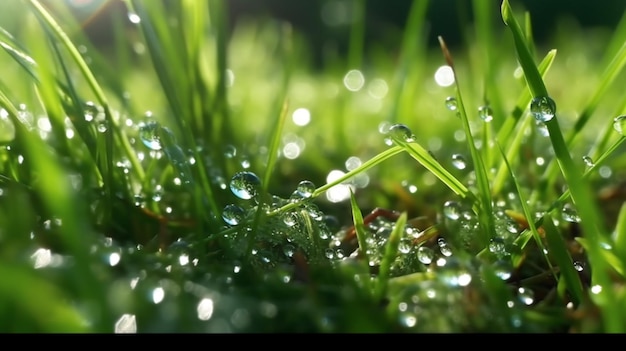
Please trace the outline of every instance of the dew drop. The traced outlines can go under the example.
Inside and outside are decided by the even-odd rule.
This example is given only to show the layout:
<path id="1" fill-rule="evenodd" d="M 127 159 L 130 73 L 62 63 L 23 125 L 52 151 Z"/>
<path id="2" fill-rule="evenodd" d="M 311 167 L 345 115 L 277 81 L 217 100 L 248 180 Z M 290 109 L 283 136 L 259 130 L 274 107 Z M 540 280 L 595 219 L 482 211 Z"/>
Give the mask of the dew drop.
<path id="1" fill-rule="evenodd" d="M 443 238 L 439 238 L 437 242 L 441 253 L 444 256 L 449 257 L 452 255 L 452 251 L 446 240 Z"/>
<path id="2" fill-rule="evenodd" d="M 497 255 L 502 255 L 506 254 L 506 249 L 504 241 L 500 238 L 495 238 L 490 241 L 489 246 L 489 251 Z"/>
<path id="3" fill-rule="evenodd" d="M 495 275 L 501 279 L 504 280 L 508 280 L 512 275 L 512 271 L 513 269 L 511 264 L 509 261 L 501 260 L 495 262 L 493 267 Z"/>
<path id="4" fill-rule="evenodd" d="M 583 156 L 582 159 L 585 166 L 589 167 L 593 167 L 595 164 L 593 160 L 590 156 Z"/>
<path id="5" fill-rule="evenodd" d="M 478 114 L 481 119 L 485 122 L 491 122 L 493 119 L 493 111 L 490 106 L 484 105 L 486 106 L 480 106 L 478 110 Z"/>
<path id="6" fill-rule="evenodd" d="M 535 97 L 531 102 L 530 111 L 537 121 L 545 123 L 553 119 L 555 115 L 556 111 L 556 105 L 554 101 L 549 97 L 545 96 Z"/>
<path id="7" fill-rule="evenodd" d="M 398 247 L 398 251 L 404 254 L 408 254 L 410 252 L 411 248 L 411 241 L 409 240 L 403 240 L 399 243 Z"/>
<path id="8" fill-rule="evenodd" d="M 297 194 L 303 198 L 308 199 L 306 198 L 310 198 L 315 190 L 315 186 L 314 183 L 308 180 L 302 180 L 298 185 L 296 189 Z"/>
<path id="9" fill-rule="evenodd" d="M 459 203 L 455 201 L 446 201 L 444 204 L 443 208 L 443 212 L 444 216 L 451 220 L 457 221 L 460 217 L 461 212 L 461 208 Z"/>
<path id="10" fill-rule="evenodd" d="M 418 248 L 417 253 L 417 257 L 420 262 L 426 265 L 427 265 L 431 264 L 433 259 L 435 255 L 433 250 L 431 248 L 424 246 L 422 246 Z"/>
<path id="11" fill-rule="evenodd" d="M 452 165 L 456 168 L 460 170 L 464 170 L 466 168 L 467 164 L 465 159 L 463 155 L 459 154 L 453 154 L 452 157 Z"/>
<path id="12" fill-rule="evenodd" d="M 390 136 L 394 137 L 400 140 L 402 140 L 408 142 L 412 142 L 416 139 L 415 138 L 413 133 L 409 127 L 403 124 L 396 124 L 392 126 L 391 126 L 389 130 L 389 132 Z"/>
<path id="13" fill-rule="evenodd" d="M 248 200 L 253 198 L 257 196 L 259 189 L 261 185 L 261 182 L 257 175 L 251 172 L 247 171 L 243 171 L 235 174 L 232 178 L 230 184 L 230 188 L 234 195 L 241 199 Z"/>
<path id="14" fill-rule="evenodd" d="M 156 151 L 161 150 L 162 148 L 161 140 L 158 135 L 159 123 L 151 120 L 150 122 L 140 124 L 139 129 L 139 136 L 143 144 L 150 149 Z"/>
<path id="15" fill-rule="evenodd" d="M 451 111 L 456 111 L 458 108 L 458 103 L 455 97 L 454 97 L 451 96 L 446 98 L 445 103 L 446 108 Z"/>
<path id="16" fill-rule="evenodd" d="M 245 215 L 245 211 L 239 206 L 232 204 L 228 204 L 230 205 L 226 205 L 222 213 L 222 218 L 227 224 L 232 225 L 238 225 L 241 221 Z"/>
<path id="17" fill-rule="evenodd" d="M 574 267 L 576 271 L 581 272 L 584 270 L 584 264 L 582 262 L 578 261 L 574 261 L 573 264 Z"/>
<path id="18" fill-rule="evenodd" d="M 526 305 L 532 305 L 534 301 L 534 292 L 528 288 L 520 287 L 518 289 L 518 299 L 523 303 Z"/>
<path id="19" fill-rule="evenodd" d="M 562 218 L 563 220 L 568 222 L 577 223 L 581 221 L 576 209 L 572 205 L 568 203 L 563 206 L 562 211 Z"/>
<path id="20" fill-rule="evenodd" d="M 622 116 L 615 117 L 614 120 L 613 126 L 616 131 L 623 136 L 626 136 L 626 115 L 620 115 Z"/>

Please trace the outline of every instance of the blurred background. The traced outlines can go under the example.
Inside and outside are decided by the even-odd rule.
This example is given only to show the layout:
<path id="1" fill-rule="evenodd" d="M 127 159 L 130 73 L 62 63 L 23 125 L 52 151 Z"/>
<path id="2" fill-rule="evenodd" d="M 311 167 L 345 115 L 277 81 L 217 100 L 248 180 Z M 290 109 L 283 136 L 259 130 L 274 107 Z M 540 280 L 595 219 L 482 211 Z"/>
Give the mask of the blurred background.
<path id="1" fill-rule="evenodd" d="M 289 22 L 297 32 L 305 38 L 310 47 L 313 61 L 317 66 L 325 64 L 325 52 L 346 52 L 348 47 L 350 22 L 353 17 L 353 0 L 307 0 L 303 1 L 281 0 L 228 0 L 229 17 L 228 22 L 231 29 L 236 27 L 238 23 L 251 19 L 277 19 Z M 585 0 L 515 0 L 510 2 L 516 9 L 524 9 L 532 13 L 532 24 L 536 42 L 542 43 L 550 39 L 560 21 L 568 21 L 582 28 L 597 28 L 610 30 L 615 27 L 626 7 L 626 0 L 603 0 L 601 6 L 594 6 Z M 397 48 L 402 38 L 402 32 L 413 0 L 384 1 L 380 0 L 362 0 L 365 4 L 366 46 L 376 45 L 389 49 Z M 428 16 L 430 29 L 427 35 L 431 45 L 437 45 L 437 36 L 443 36 L 449 46 L 459 46 L 463 40 L 462 28 L 465 24 L 470 25 L 473 19 L 471 3 L 464 0 L 439 0 L 429 3 Z M 91 39 L 100 47 L 113 45 L 110 29 L 112 18 L 127 13 L 124 2 L 120 0 L 63 0 L 71 7 Z M 493 0 L 493 7 L 500 7 L 501 1 Z M 61 0 L 46 0 L 47 4 Z"/>

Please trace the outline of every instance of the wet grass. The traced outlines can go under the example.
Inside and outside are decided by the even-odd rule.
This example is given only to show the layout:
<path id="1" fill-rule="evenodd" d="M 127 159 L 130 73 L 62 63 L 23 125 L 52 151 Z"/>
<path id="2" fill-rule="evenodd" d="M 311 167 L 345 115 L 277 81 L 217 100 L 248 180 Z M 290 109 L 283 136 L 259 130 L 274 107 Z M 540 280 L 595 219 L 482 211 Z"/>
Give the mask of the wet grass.
<path id="1" fill-rule="evenodd" d="M 593 33 L 601 48 L 584 46 L 586 33 L 570 24 L 547 49 L 533 42 L 530 14 L 504 0 L 499 8 L 484 0 L 471 3 L 478 21 L 467 29 L 463 48 L 450 48 L 440 36 L 440 48 L 427 47 L 427 1 L 415 1 L 395 54 L 365 45 L 364 1 L 354 1 L 354 19 L 345 28 L 351 41 L 345 56 L 330 54 L 323 69 L 311 67 L 305 43 L 289 25 L 268 20 L 248 21 L 227 32 L 225 1 L 127 1 L 128 16 L 114 19 L 112 53 L 93 46 L 65 7 L 49 8 L 31 0 L 12 4 L 13 13 L 0 21 L 1 63 L 7 72 L 0 80 L 0 275 L 0 331 L 16 332 L 625 332 L 626 216 L 623 187 L 625 100 L 616 82 L 624 76 L 626 16 L 613 33 Z M 434 72 L 447 72 L 448 83 L 434 83 Z"/>

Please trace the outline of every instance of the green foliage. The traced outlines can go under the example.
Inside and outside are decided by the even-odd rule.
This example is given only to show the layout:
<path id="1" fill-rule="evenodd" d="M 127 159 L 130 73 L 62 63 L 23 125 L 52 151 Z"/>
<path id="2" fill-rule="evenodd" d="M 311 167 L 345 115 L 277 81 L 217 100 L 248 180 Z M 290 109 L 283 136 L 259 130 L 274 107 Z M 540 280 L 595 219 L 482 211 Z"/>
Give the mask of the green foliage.
<path id="1" fill-rule="evenodd" d="M 414 1 L 403 33 L 396 33 L 399 57 L 366 42 L 366 1 L 353 0 L 350 24 L 344 27 L 349 43 L 346 58 L 331 52 L 322 68 L 308 65 L 309 50 L 296 29 L 276 20 L 249 20 L 228 28 L 228 1 L 124 1 L 128 14 L 112 18 L 112 49 L 95 46 L 63 2 L 12 1 L 13 20 L 0 20 L 0 62 L 6 70 L 0 80 L 0 276 L 0 332 L 625 332 L 626 216 L 622 181 L 624 128 L 625 97 L 613 84 L 624 74 L 626 14 L 613 34 L 596 37 L 609 47 L 601 60 L 575 36 L 554 34 L 554 50 L 534 42 L 530 12 L 521 21 L 507 0 L 497 12 L 488 0 L 471 2 L 476 21 L 465 33 L 463 49 L 449 48 L 440 36 L 441 50 L 427 46 L 428 1 Z M 432 84 L 432 73 L 446 64 L 453 82 Z M 602 131 L 588 129 L 598 115 Z"/>

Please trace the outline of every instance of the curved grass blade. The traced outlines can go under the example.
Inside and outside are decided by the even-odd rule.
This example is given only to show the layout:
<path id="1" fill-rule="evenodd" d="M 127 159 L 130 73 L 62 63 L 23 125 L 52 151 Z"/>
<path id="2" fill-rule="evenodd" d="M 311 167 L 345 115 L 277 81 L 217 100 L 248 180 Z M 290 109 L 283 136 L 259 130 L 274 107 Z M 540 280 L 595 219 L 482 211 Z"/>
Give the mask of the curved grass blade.
<path id="1" fill-rule="evenodd" d="M 457 195 L 464 199 L 470 199 L 471 201 L 475 201 L 475 195 L 459 180 L 449 172 L 424 148 L 420 144 L 413 142 L 407 142 L 396 136 L 392 135 L 394 142 L 435 176 Z"/>
<path id="2" fill-rule="evenodd" d="M 518 197 L 524 213 L 525 218 L 528 223 L 529 229 L 531 234 L 544 256 L 548 265 L 551 269 L 553 271 L 551 263 L 546 253 L 546 251 L 534 220 L 534 217 L 523 194 L 522 189 L 517 177 L 513 171 L 509 162 L 500 145 L 498 143 L 498 148 L 503 158 L 503 160 L 507 168 L 509 175 L 513 181 L 517 192 Z M 517 266 L 520 261 L 520 257 L 517 257 L 515 253 L 512 258 L 514 266 Z"/>
<path id="3" fill-rule="evenodd" d="M 589 259 L 594 268 L 592 279 L 594 283 L 605 288 L 598 294 L 598 301 L 603 309 L 606 327 L 611 330 L 626 330 L 626 323 L 621 316 L 610 310 L 610 306 L 616 301 L 614 294 L 611 288 L 612 284 L 607 271 L 607 264 L 601 254 L 600 242 L 605 242 L 606 230 L 603 229 L 601 218 L 593 197 L 587 183 L 580 174 L 572 159 L 560 129 L 555 112 L 555 117 L 545 123 L 548 129 L 550 138 L 559 166 L 567 184 L 571 191 L 572 197 L 577 208 L 584 234 L 590 244 L 589 253 Z M 519 25 L 513 15 L 508 1 L 504 0 L 502 4 L 502 17 L 514 36 L 518 57 L 531 91 L 535 97 L 548 97 L 547 90 L 524 42 Z"/>
<path id="4" fill-rule="evenodd" d="M 524 136 L 523 131 L 531 125 L 532 120 L 528 120 L 519 127 L 519 131 L 511 140 L 511 134 L 518 123 L 531 100 L 531 96 L 528 89 L 524 89 L 517 102 L 515 107 L 511 113 L 511 117 L 506 120 L 498 132 L 496 140 L 503 143 L 508 142 L 506 149 L 506 157 L 514 164 L 514 157 L 518 152 L 521 147 Z M 492 192 L 497 195 L 503 188 L 505 179 L 507 175 L 506 165 L 501 163 L 492 182 Z M 555 58 L 556 54 L 556 50 L 550 50 L 537 67 L 542 77 L 545 77 Z"/>
<path id="5" fill-rule="evenodd" d="M 108 317 L 106 305 L 107 300 L 91 269 L 90 261 L 91 231 L 88 221 L 89 216 L 85 213 L 88 208 L 75 193 L 64 170 L 57 157 L 29 127 L 21 122 L 18 111 L 5 95 L 0 90 L 0 107 L 4 108 L 13 122 L 16 130 L 16 140 L 24 151 L 25 158 L 29 160 L 31 173 L 40 175 L 37 181 L 32 184 L 34 190 L 40 195 L 45 207 L 62 221 L 63 229 L 60 238 L 65 246 L 75 259 L 74 279 L 83 296 L 90 298 L 96 303 L 100 310 L 101 319 L 97 323 L 96 330 L 106 331 L 114 324 Z"/>
<path id="6" fill-rule="evenodd" d="M 22 66 L 35 81 L 39 81 L 36 70 L 36 62 L 27 54 L 25 49 L 19 44 L 11 34 L 4 29 L 0 27 L 0 46 L 17 62 Z"/>
<path id="7" fill-rule="evenodd" d="M 490 189 L 490 184 L 486 168 L 482 156 L 476 147 L 465 108 L 458 79 L 452 57 L 441 35 L 438 39 L 447 64 L 452 68 L 455 84 L 455 89 L 458 108 L 457 109 L 460 116 L 468 145 L 474 166 L 474 170 L 478 187 L 479 210 L 477 214 L 480 219 L 480 224 L 483 230 L 480 231 L 480 238 L 481 244 L 485 247 L 489 244 L 489 240 L 495 236 L 495 222 L 492 207 L 492 193 Z M 489 148 L 486 145 L 485 149 Z"/>

